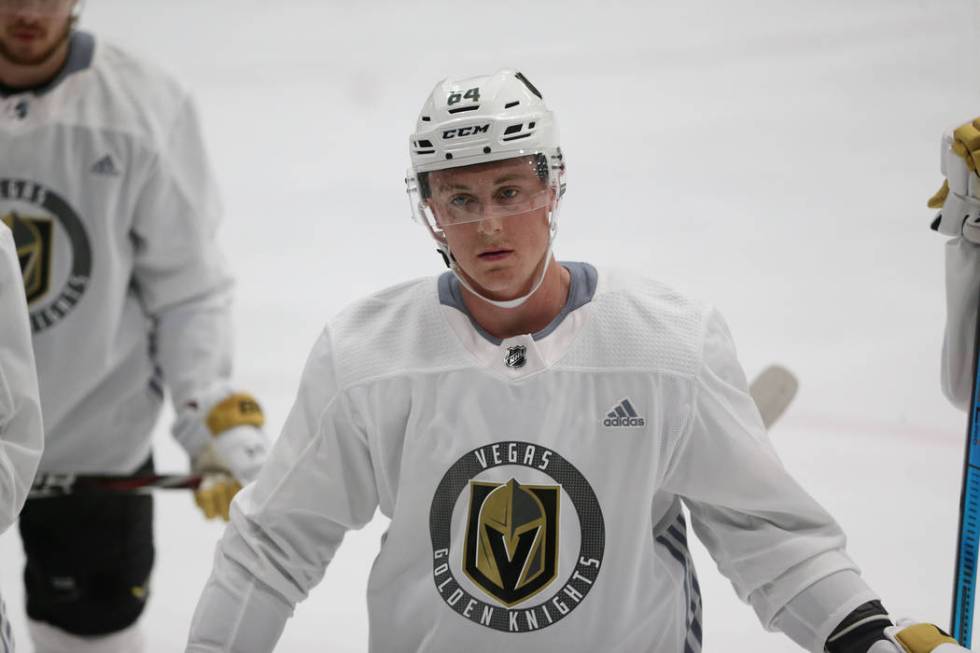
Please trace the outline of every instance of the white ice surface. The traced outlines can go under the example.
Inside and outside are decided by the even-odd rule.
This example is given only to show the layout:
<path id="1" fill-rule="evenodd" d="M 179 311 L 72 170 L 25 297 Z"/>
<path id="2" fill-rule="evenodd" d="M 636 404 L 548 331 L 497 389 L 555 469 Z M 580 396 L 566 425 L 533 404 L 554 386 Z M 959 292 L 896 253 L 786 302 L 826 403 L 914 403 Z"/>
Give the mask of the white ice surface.
<path id="1" fill-rule="evenodd" d="M 409 132 L 429 88 L 443 76 L 488 72 L 505 65 L 519 67 L 540 87 L 559 117 L 570 173 L 557 250 L 560 257 L 634 268 L 717 304 L 729 320 L 749 374 L 776 360 L 796 370 L 803 383 L 796 404 L 772 434 L 786 464 L 841 522 L 850 536 L 850 550 L 894 614 L 948 623 L 965 417 L 946 405 L 939 391 L 939 354 L 943 323 L 942 238 L 929 231 L 925 199 L 939 186 L 938 141 L 941 130 L 980 113 L 980 10 L 976 0 L 768 0 L 405 2 L 210 0 L 89 0 L 82 25 L 161 63 L 196 92 L 228 211 L 221 239 L 239 279 L 237 311 L 237 378 L 263 400 L 275 436 L 292 401 L 305 355 L 325 319 L 357 296 L 404 279 L 439 272 L 442 267 L 421 229 L 411 222 L 402 184 Z M 154 653 L 180 650 L 222 526 L 203 521 L 186 493 L 158 493 L 156 574 L 144 624 Z M 366 650 L 365 583 L 385 525 L 380 518 L 345 541 L 323 581 L 288 624 L 278 650 L 350 652 Z M 705 651 L 797 651 L 783 636 L 765 633 L 700 548 L 695 551 L 705 595 Z M 24 622 L 19 538 L 14 530 L 0 537 L 0 580 L 22 650 L 29 650 Z M 187 463 L 167 433 L 168 414 L 159 425 L 157 467 L 180 472 Z"/>

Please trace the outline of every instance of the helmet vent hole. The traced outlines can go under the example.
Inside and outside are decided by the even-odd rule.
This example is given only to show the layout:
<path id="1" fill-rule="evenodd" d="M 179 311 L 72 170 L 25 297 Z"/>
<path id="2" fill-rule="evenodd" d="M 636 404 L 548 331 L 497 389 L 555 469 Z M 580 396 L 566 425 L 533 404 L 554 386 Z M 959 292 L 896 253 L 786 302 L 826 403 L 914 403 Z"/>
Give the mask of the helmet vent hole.
<path id="1" fill-rule="evenodd" d="M 445 159 L 447 160 L 451 160 L 453 157 L 452 153 L 446 153 L 445 155 Z"/>
<path id="2" fill-rule="evenodd" d="M 449 109 L 448 112 L 450 114 L 454 114 L 471 111 L 477 110 L 480 108 L 479 105 L 474 105 L 472 106 L 458 107 L 453 109 Z"/>
<path id="3" fill-rule="evenodd" d="M 423 139 L 424 140 L 419 140 L 418 143 L 417 143 L 419 147 L 429 148 L 433 147 L 431 141 Z"/>
<path id="4" fill-rule="evenodd" d="M 420 118 L 422 122 L 427 122 L 431 121 L 431 117 L 429 116 L 421 116 Z"/>
<path id="5" fill-rule="evenodd" d="M 490 147 L 489 146 L 485 146 L 483 149 L 484 154 L 488 154 L 492 151 Z"/>
<path id="6" fill-rule="evenodd" d="M 523 129 L 523 123 L 519 123 L 512 125 L 508 126 L 505 130 L 504 135 L 508 135 L 513 134 L 519 132 Z"/>
<path id="7" fill-rule="evenodd" d="M 513 101 L 506 104 L 505 105 L 504 109 L 509 109 L 519 105 L 521 101 Z"/>

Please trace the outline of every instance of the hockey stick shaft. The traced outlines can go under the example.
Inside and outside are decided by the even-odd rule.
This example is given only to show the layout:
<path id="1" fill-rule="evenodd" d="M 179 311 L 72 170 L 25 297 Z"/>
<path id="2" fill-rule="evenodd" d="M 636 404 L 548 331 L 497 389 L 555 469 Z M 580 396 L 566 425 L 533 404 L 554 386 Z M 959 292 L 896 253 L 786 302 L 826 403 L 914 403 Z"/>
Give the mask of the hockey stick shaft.
<path id="1" fill-rule="evenodd" d="M 977 321 L 974 342 L 972 400 L 968 420 L 960 503 L 956 564 L 952 608 L 951 633 L 963 647 L 969 648 L 971 643 L 977 572 L 978 546 L 980 531 L 980 430 L 980 378 L 980 307 L 978 307 Z"/>
<path id="2" fill-rule="evenodd" d="M 187 474 L 111 475 L 60 474 L 40 474 L 36 477 L 28 496 L 30 499 L 54 497 L 77 494 L 122 493 L 149 493 L 156 489 L 197 489 L 202 481 L 201 475 Z"/>

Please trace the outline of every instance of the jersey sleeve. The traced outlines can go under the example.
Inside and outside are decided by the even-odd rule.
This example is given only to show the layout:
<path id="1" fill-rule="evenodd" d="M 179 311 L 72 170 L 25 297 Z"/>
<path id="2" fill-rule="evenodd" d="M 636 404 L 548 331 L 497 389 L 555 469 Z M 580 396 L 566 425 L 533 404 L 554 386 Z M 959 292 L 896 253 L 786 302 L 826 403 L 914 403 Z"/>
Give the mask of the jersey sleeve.
<path id="1" fill-rule="evenodd" d="M 151 164 L 148 178 L 139 196 L 132 234 L 135 251 L 134 273 L 135 285 L 145 311 L 154 322 L 156 349 L 155 355 L 179 415 L 185 403 L 230 383 L 232 349 L 231 304 L 232 280 L 215 239 L 222 208 L 205 151 L 197 115 L 189 98 L 184 98 L 159 150 Z M 185 448 L 192 453 L 204 442 L 187 442 L 175 431 Z"/>
<path id="2" fill-rule="evenodd" d="M 956 407 L 966 410 L 972 388 L 972 372 L 974 357 L 974 343 L 978 303 L 980 295 L 980 248 L 960 237 L 947 241 L 945 252 L 945 271 L 947 318 L 942 352 L 941 369 L 942 390 L 946 396 Z"/>
<path id="3" fill-rule="evenodd" d="M 820 589 L 822 602 L 829 591 L 835 608 L 845 609 L 844 615 L 865 601 L 869 591 L 857 575 L 856 567 L 845 553 L 845 536 L 837 524 L 791 477 L 772 448 L 735 353 L 727 326 L 715 311 L 706 318 L 702 363 L 695 379 L 691 418 L 671 457 L 665 476 L 665 488 L 683 498 L 690 511 L 694 530 L 741 599 L 751 603 L 763 625 L 771 630 L 791 620 L 775 623 L 775 617 L 791 600 L 812 587 Z M 806 626 L 826 637 L 838 623 L 826 623 L 833 615 L 810 611 Z M 855 583 L 815 585 L 838 572 L 848 572 Z M 787 632 L 794 640 L 813 635 Z"/>
<path id="4" fill-rule="evenodd" d="M 43 449 L 43 431 L 37 379 L 22 277 L 11 232 L 0 222 L 0 532 L 4 531 L 16 520 L 32 483 Z"/>
<path id="5" fill-rule="evenodd" d="M 272 651 L 292 608 L 319 582 L 347 530 L 360 528 L 371 519 L 378 504 L 377 484 L 365 428 L 338 388 L 332 356 L 329 331 L 323 333 L 307 363 L 296 402 L 257 480 L 235 496 L 230 522 L 216 552 L 214 569 L 200 599 L 191 628 L 188 651 L 203 653 L 213 651 Z"/>

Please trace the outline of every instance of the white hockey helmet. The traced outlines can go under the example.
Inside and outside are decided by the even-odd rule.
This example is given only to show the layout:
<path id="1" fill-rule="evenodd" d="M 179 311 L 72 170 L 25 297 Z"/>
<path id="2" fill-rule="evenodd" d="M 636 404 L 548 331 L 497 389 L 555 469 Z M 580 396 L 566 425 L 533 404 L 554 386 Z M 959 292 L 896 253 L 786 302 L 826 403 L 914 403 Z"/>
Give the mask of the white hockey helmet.
<path id="1" fill-rule="evenodd" d="M 557 230 L 557 207 L 565 188 L 564 176 L 565 166 L 559 143 L 558 130 L 553 113 L 545 106 L 540 93 L 521 72 L 504 69 L 491 75 L 455 80 L 444 80 L 436 85 L 422 109 L 414 132 L 410 137 L 411 166 L 406 181 L 414 219 L 429 228 L 442 249 L 445 244 L 444 234 L 426 201 L 429 197 L 428 172 L 522 157 L 531 157 L 539 175 L 554 192 L 550 216 L 552 233 Z"/>

